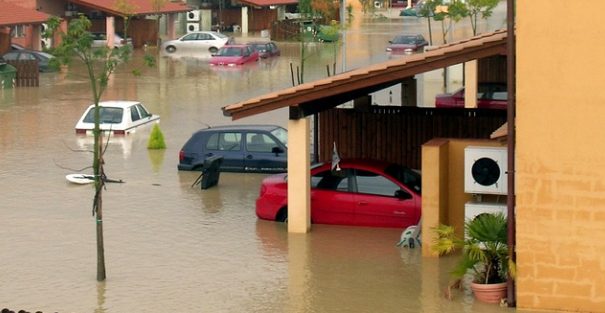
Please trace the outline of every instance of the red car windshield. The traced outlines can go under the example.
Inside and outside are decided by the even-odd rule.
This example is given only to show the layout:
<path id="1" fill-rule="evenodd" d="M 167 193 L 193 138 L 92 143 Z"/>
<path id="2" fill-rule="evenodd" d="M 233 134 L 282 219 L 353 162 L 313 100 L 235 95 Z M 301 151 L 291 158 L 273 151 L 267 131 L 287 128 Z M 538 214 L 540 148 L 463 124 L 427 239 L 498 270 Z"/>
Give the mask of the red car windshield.
<path id="1" fill-rule="evenodd" d="M 395 164 L 391 164 L 385 168 L 385 173 L 391 176 L 396 179 L 403 184 L 413 190 L 419 194 L 421 194 L 421 178 L 420 174 L 408 168 Z"/>

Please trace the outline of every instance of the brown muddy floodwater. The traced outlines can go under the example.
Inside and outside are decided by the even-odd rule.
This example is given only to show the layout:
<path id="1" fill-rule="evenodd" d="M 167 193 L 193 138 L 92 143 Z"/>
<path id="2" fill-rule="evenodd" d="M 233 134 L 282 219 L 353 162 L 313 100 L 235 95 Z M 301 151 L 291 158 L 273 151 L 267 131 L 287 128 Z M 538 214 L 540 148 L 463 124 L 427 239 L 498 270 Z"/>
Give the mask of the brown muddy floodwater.
<path id="1" fill-rule="evenodd" d="M 469 293 L 459 292 L 454 301 L 446 301 L 440 294 L 448 279 L 448 268 L 456 258 L 422 259 L 419 249 L 396 248 L 401 230 L 317 225 L 306 235 L 288 234 L 284 224 L 257 220 L 253 206 L 263 174 L 222 173 L 218 186 L 204 191 L 190 187 L 199 173 L 177 171 L 178 151 L 191 134 L 202 126 L 232 123 L 219 109 L 224 105 L 290 86 L 290 62 L 298 63 L 300 48 L 297 44 L 280 43 L 282 57 L 237 70 L 213 70 L 202 58 L 159 59 L 156 67 L 143 70 L 142 77 L 134 78 L 128 70 L 139 66 L 135 61 L 114 74 L 104 99 L 136 99 L 161 116 L 161 125 L 168 147 L 165 151 L 148 151 L 146 147 L 149 131 L 143 130 L 127 137 L 115 138 L 110 142 L 105 158 L 107 177 L 125 180 L 125 184 L 108 184 L 103 196 L 107 281 L 96 282 L 96 252 L 95 221 L 91 214 L 93 191 L 91 185 L 73 185 L 66 182 L 65 175 L 91 165 L 91 153 L 76 151 L 90 149 L 92 140 L 74 135 L 74 124 L 91 100 L 87 82 L 80 69 L 74 68 L 65 73 L 43 73 L 39 87 L 0 91 L 0 286 L 0 308 L 49 312 L 101 312 L 114 313 L 137 312 L 503 312 L 511 309 L 475 303 Z M 347 63 L 350 68 L 386 60 L 384 49 L 389 38 L 405 26 L 425 32 L 419 21 L 403 22 L 399 20 L 362 21 L 347 32 Z M 308 48 L 312 53 L 306 63 L 307 81 L 326 76 L 325 67 L 334 57 L 332 46 L 317 44 Z M 236 122 L 287 125 L 287 111 L 278 110 Z"/>

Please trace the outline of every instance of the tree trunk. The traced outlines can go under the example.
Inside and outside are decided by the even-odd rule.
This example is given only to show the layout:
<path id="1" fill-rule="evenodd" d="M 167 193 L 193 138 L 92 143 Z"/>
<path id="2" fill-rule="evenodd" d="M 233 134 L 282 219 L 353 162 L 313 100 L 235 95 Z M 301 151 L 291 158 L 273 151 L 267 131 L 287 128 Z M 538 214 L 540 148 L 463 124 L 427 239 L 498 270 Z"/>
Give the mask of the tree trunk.
<path id="1" fill-rule="evenodd" d="M 100 132 L 95 135 L 99 136 L 98 145 L 96 148 L 98 155 L 98 167 L 96 179 L 96 185 L 95 183 L 96 191 L 95 203 L 96 209 L 96 228 L 97 250 L 97 281 L 104 281 L 106 278 L 106 273 L 104 255 L 103 230 L 102 217 L 102 196 L 103 182 L 102 180 L 104 176 L 103 169 L 103 151 L 102 136 Z"/>

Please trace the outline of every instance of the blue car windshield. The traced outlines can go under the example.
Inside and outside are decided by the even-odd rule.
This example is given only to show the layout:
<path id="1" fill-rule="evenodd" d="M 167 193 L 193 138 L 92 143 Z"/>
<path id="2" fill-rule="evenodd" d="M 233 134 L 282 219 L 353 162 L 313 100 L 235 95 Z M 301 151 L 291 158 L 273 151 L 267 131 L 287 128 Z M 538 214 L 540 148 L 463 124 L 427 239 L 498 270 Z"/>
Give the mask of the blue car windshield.
<path id="1" fill-rule="evenodd" d="M 100 123 L 103 124 L 107 123 L 112 124 L 118 124 L 122 122 L 123 110 L 122 108 L 110 107 L 99 107 L 100 112 Z M 88 123 L 95 123 L 94 117 L 94 113 L 95 111 L 94 107 L 89 110 L 84 119 L 83 122 Z"/>

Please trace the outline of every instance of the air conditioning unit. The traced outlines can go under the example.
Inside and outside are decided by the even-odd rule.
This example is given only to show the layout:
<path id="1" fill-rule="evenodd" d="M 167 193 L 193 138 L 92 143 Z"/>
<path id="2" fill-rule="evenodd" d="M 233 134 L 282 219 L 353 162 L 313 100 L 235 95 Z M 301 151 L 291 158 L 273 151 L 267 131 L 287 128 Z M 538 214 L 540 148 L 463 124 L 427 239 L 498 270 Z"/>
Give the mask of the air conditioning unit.
<path id="1" fill-rule="evenodd" d="M 465 205 L 465 223 L 476 218 L 478 216 L 482 214 L 491 214 L 502 213 L 506 218 L 507 214 L 507 205 L 501 203 L 479 202 L 467 202 Z M 465 240 L 467 237 L 466 230 L 465 232 Z"/>
<path id="2" fill-rule="evenodd" d="M 52 40 L 51 38 L 41 38 L 41 47 L 44 48 L 51 48 Z M 40 23 L 40 35 L 42 36 L 44 32 L 46 32 L 48 28 L 48 26 L 46 23 L 42 23 L 41 25 Z"/>
<path id="3" fill-rule="evenodd" d="M 187 12 L 187 21 L 190 22 L 195 22 L 200 21 L 200 11 L 198 10 L 194 10 Z"/>
<path id="4" fill-rule="evenodd" d="M 507 215 L 507 205 L 502 203 L 480 202 L 467 202 L 465 205 L 465 221 L 471 220 L 475 218 L 481 214 L 487 213 L 491 214 L 500 213 Z"/>
<path id="5" fill-rule="evenodd" d="M 465 193 L 482 194 L 488 194 L 507 195 L 507 147 L 486 147 L 470 146 L 465 148 L 465 165 L 464 169 Z"/>
<path id="6" fill-rule="evenodd" d="M 200 30 L 200 26 L 199 22 L 194 22 L 196 23 L 187 23 L 186 28 L 187 26 L 187 33 L 199 31 Z"/>

